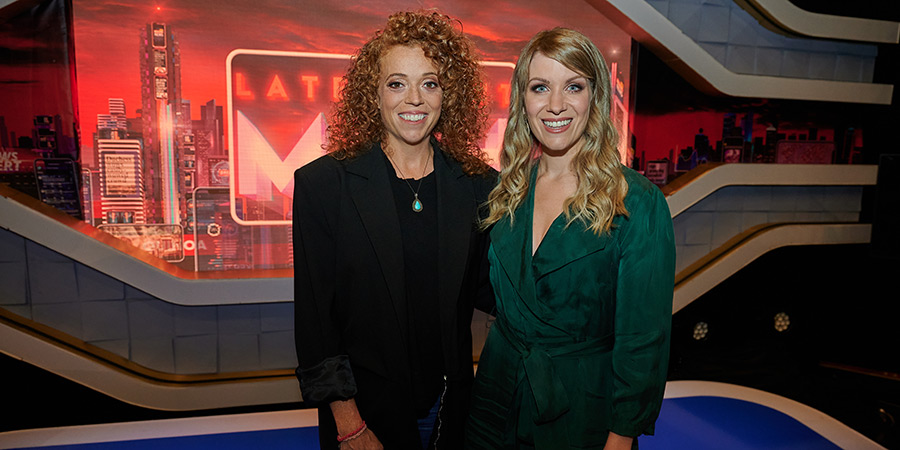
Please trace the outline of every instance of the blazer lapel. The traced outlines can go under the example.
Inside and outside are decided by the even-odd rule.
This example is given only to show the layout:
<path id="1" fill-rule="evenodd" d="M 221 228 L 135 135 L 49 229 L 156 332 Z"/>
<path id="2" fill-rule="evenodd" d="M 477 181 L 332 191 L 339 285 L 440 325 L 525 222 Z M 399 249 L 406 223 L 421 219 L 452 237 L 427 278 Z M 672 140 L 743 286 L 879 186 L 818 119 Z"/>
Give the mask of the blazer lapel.
<path id="1" fill-rule="evenodd" d="M 457 303 L 466 268 L 471 235 L 474 224 L 476 207 L 474 188 L 458 164 L 440 151 L 435 142 L 433 142 L 436 154 L 434 159 L 438 202 L 438 267 L 439 273 L 438 288 L 440 314 L 444 317 L 456 317 Z M 454 320 L 442 320 L 441 323 L 455 328 Z"/>
<path id="2" fill-rule="evenodd" d="M 370 151 L 348 162 L 346 168 L 348 175 L 348 190 L 362 221 L 377 256 L 381 272 L 386 281 L 404 342 L 408 340 L 408 323 L 406 302 L 402 240 L 399 221 L 381 148 L 376 144 Z"/>

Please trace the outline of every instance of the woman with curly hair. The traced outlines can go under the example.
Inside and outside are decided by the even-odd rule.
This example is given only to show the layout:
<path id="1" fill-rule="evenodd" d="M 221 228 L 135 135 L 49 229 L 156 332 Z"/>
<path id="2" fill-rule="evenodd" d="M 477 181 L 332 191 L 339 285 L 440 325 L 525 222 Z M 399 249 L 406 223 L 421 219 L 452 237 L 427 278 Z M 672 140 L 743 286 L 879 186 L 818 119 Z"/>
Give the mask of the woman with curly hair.
<path id="1" fill-rule="evenodd" d="M 295 336 L 299 367 L 297 371 L 304 403 L 318 407 L 321 448 L 460 448 L 473 376 L 471 322 L 474 304 L 484 301 L 482 310 L 492 306 L 493 298 L 487 278 L 487 235 L 478 228 L 478 213 L 497 177 L 478 145 L 486 130 L 486 97 L 480 65 L 473 45 L 450 17 L 436 13 L 400 12 L 389 17 L 387 25 L 357 52 L 343 80 L 340 96 L 329 120 L 327 154 L 296 171 L 293 213 L 295 289 Z"/>
<path id="2" fill-rule="evenodd" d="M 496 294 L 497 314 L 479 361 L 465 448 L 533 448 L 544 449 L 589 448 L 619 449 L 636 447 L 638 434 L 652 433 L 664 391 L 668 354 L 674 275 L 674 245 L 672 224 L 665 196 L 645 178 L 619 163 L 618 137 L 609 115 L 611 103 L 610 74 L 600 53 L 587 37 L 573 30 L 559 28 L 538 33 L 522 51 L 513 76 L 508 127 L 504 138 L 500 184 L 491 192 L 485 225 L 491 225 L 490 279 Z"/>

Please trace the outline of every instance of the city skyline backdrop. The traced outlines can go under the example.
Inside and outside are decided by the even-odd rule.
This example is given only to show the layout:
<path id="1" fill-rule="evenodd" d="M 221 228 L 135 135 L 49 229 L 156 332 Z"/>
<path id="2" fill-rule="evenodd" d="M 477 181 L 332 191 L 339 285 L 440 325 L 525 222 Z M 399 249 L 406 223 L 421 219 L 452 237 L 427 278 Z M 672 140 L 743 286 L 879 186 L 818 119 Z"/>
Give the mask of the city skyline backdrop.
<path id="1" fill-rule="evenodd" d="M 76 2 L 74 6 L 74 28 L 83 162 L 93 166 L 93 152 L 86 151 L 92 144 L 89 137 L 96 129 L 96 116 L 108 112 L 108 98 L 121 98 L 125 101 L 127 117 L 135 117 L 140 103 L 140 86 L 138 33 L 148 22 L 166 23 L 177 36 L 180 47 L 182 66 L 181 96 L 192 103 L 192 119 L 199 119 L 199 106 L 213 99 L 225 106 L 227 94 L 226 57 L 235 49 L 351 54 L 381 26 L 392 11 L 429 8 L 438 2 L 366 2 L 348 6 L 333 4 L 285 4 L 277 2 L 256 2 L 251 6 L 237 2 L 225 4 L 207 1 L 142 3 L 134 1 L 116 2 Z M 464 31 L 472 36 L 486 61 L 514 62 L 520 49 L 535 32 L 561 24 L 580 29 L 602 47 L 611 63 L 618 62 L 620 77 L 628 86 L 630 60 L 630 37 L 612 24 L 589 5 L 577 2 L 565 9 L 550 8 L 537 2 L 515 3 L 502 1 L 487 11 L 476 2 L 442 3 L 440 11 L 460 19 Z M 299 129 L 310 124 L 296 124 Z"/>

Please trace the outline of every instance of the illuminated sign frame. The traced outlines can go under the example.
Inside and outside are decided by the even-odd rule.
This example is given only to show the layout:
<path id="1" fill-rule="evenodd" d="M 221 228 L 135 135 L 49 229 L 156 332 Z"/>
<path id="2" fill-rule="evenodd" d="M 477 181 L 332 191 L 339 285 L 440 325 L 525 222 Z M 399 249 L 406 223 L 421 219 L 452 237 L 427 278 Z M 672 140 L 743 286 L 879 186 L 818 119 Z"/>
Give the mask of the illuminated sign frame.
<path id="1" fill-rule="evenodd" d="M 234 119 L 234 84 L 232 68 L 232 62 L 235 57 L 242 55 L 253 55 L 299 57 L 345 60 L 350 61 L 351 55 L 347 54 L 335 54 L 303 52 L 243 49 L 235 49 L 226 56 L 227 120 L 229 125 L 228 142 L 228 155 L 231 172 L 229 178 L 230 204 L 232 218 L 239 224 L 247 226 L 274 225 L 291 225 L 291 220 L 245 220 L 238 215 L 236 208 L 236 173 L 235 137 L 236 133 Z"/>
<path id="2" fill-rule="evenodd" d="M 237 203 L 240 165 L 236 163 L 237 159 L 235 138 L 237 134 L 237 125 L 235 121 L 235 73 L 232 66 L 235 57 L 246 55 L 292 57 L 315 58 L 350 61 L 353 55 L 345 54 L 302 52 L 244 49 L 235 49 L 229 53 L 225 60 L 227 95 L 227 120 L 229 125 L 228 140 L 228 156 L 231 172 L 229 178 L 229 191 L 231 215 L 237 224 L 247 226 L 284 225 L 291 225 L 291 220 L 247 220 L 238 214 Z M 499 135 L 492 142 L 486 143 L 484 147 L 496 148 L 494 153 L 499 153 L 499 149 L 502 144 L 502 135 L 507 121 L 505 109 L 501 117 L 494 126 L 497 130 L 491 129 L 492 133 Z M 482 61 L 481 66 L 509 69 L 511 73 L 515 67 L 515 63 L 496 61 Z M 508 102 L 508 90 L 505 98 Z"/>

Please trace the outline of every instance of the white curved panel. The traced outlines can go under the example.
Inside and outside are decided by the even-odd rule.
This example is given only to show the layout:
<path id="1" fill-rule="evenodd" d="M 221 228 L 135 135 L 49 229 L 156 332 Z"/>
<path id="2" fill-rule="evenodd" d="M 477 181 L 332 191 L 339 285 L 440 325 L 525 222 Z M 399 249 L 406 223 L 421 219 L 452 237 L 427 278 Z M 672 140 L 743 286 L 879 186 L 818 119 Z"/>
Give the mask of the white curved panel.
<path id="1" fill-rule="evenodd" d="M 699 272 L 686 280 L 675 288 L 673 303 L 673 313 L 677 312 L 756 259 L 770 251 L 781 247 L 803 245 L 862 244 L 869 243 L 871 238 L 871 224 L 790 224 L 779 226 L 762 231 L 741 245 L 726 253 Z"/>
<path id="2" fill-rule="evenodd" d="M 803 35 L 822 38 L 884 43 L 900 43 L 900 23 L 896 22 L 852 17 L 846 17 L 822 14 L 810 12 L 797 7 L 787 0 L 746 0 L 768 19 L 786 29 Z"/>
<path id="3" fill-rule="evenodd" d="M 128 403 L 155 409 L 170 410 L 193 410 L 294 402 L 301 400 L 297 381 L 292 378 L 252 381 L 214 383 L 184 386 L 160 383 L 152 383 L 125 373 L 0 323 L 0 352 L 4 353 Z M 776 248 L 793 245 L 849 244 L 867 243 L 870 239 L 871 226 L 867 224 L 797 224 L 780 226 L 756 235 L 743 245 L 728 253 L 701 272 L 679 285 L 674 291 L 673 312 L 678 311 L 760 256 Z"/>
<path id="4" fill-rule="evenodd" d="M 671 195 L 666 198 L 673 218 L 722 187 L 735 185 L 756 186 L 859 186 L 876 185 L 877 179 L 878 165 L 831 165 L 799 164 L 724 164 L 707 171 Z"/>
<path id="5" fill-rule="evenodd" d="M 39 244 L 167 302 L 184 305 L 213 305 L 282 302 L 291 302 L 293 297 L 293 278 L 191 279 L 179 278 L 106 245 L 59 222 L 6 197 L 0 196 L 0 226 Z"/>
<path id="6" fill-rule="evenodd" d="M 705 91 L 739 97 L 844 102 L 870 104 L 891 104 L 893 89 L 892 85 L 738 74 L 729 70 L 644 0 L 592 0 L 593 5 L 642 43 L 656 50 L 664 61 L 699 88 Z"/>
<path id="7" fill-rule="evenodd" d="M 71 352 L 66 349 L 0 323 L 0 352 L 125 402 L 148 408 L 172 411 L 182 411 L 297 402 L 301 400 L 298 382 L 293 378 L 288 378 L 254 381 L 224 382 L 178 385 L 150 382 Z"/>
<path id="8" fill-rule="evenodd" d="M 202 279 L 181 279 L 142 262 L 5 197 L 0 196 L 0 226 L 156 297 L 172 303 L 184 305 L 217 305 L 276 302 L 289 302 L 293 299 L 292 278 Z M 673 218 L 721 187 L 732 185 L 875 185 L 877 175 L 877 165 L 791 165 L 727 164 L 710 170 L 667 198 Z"/>

